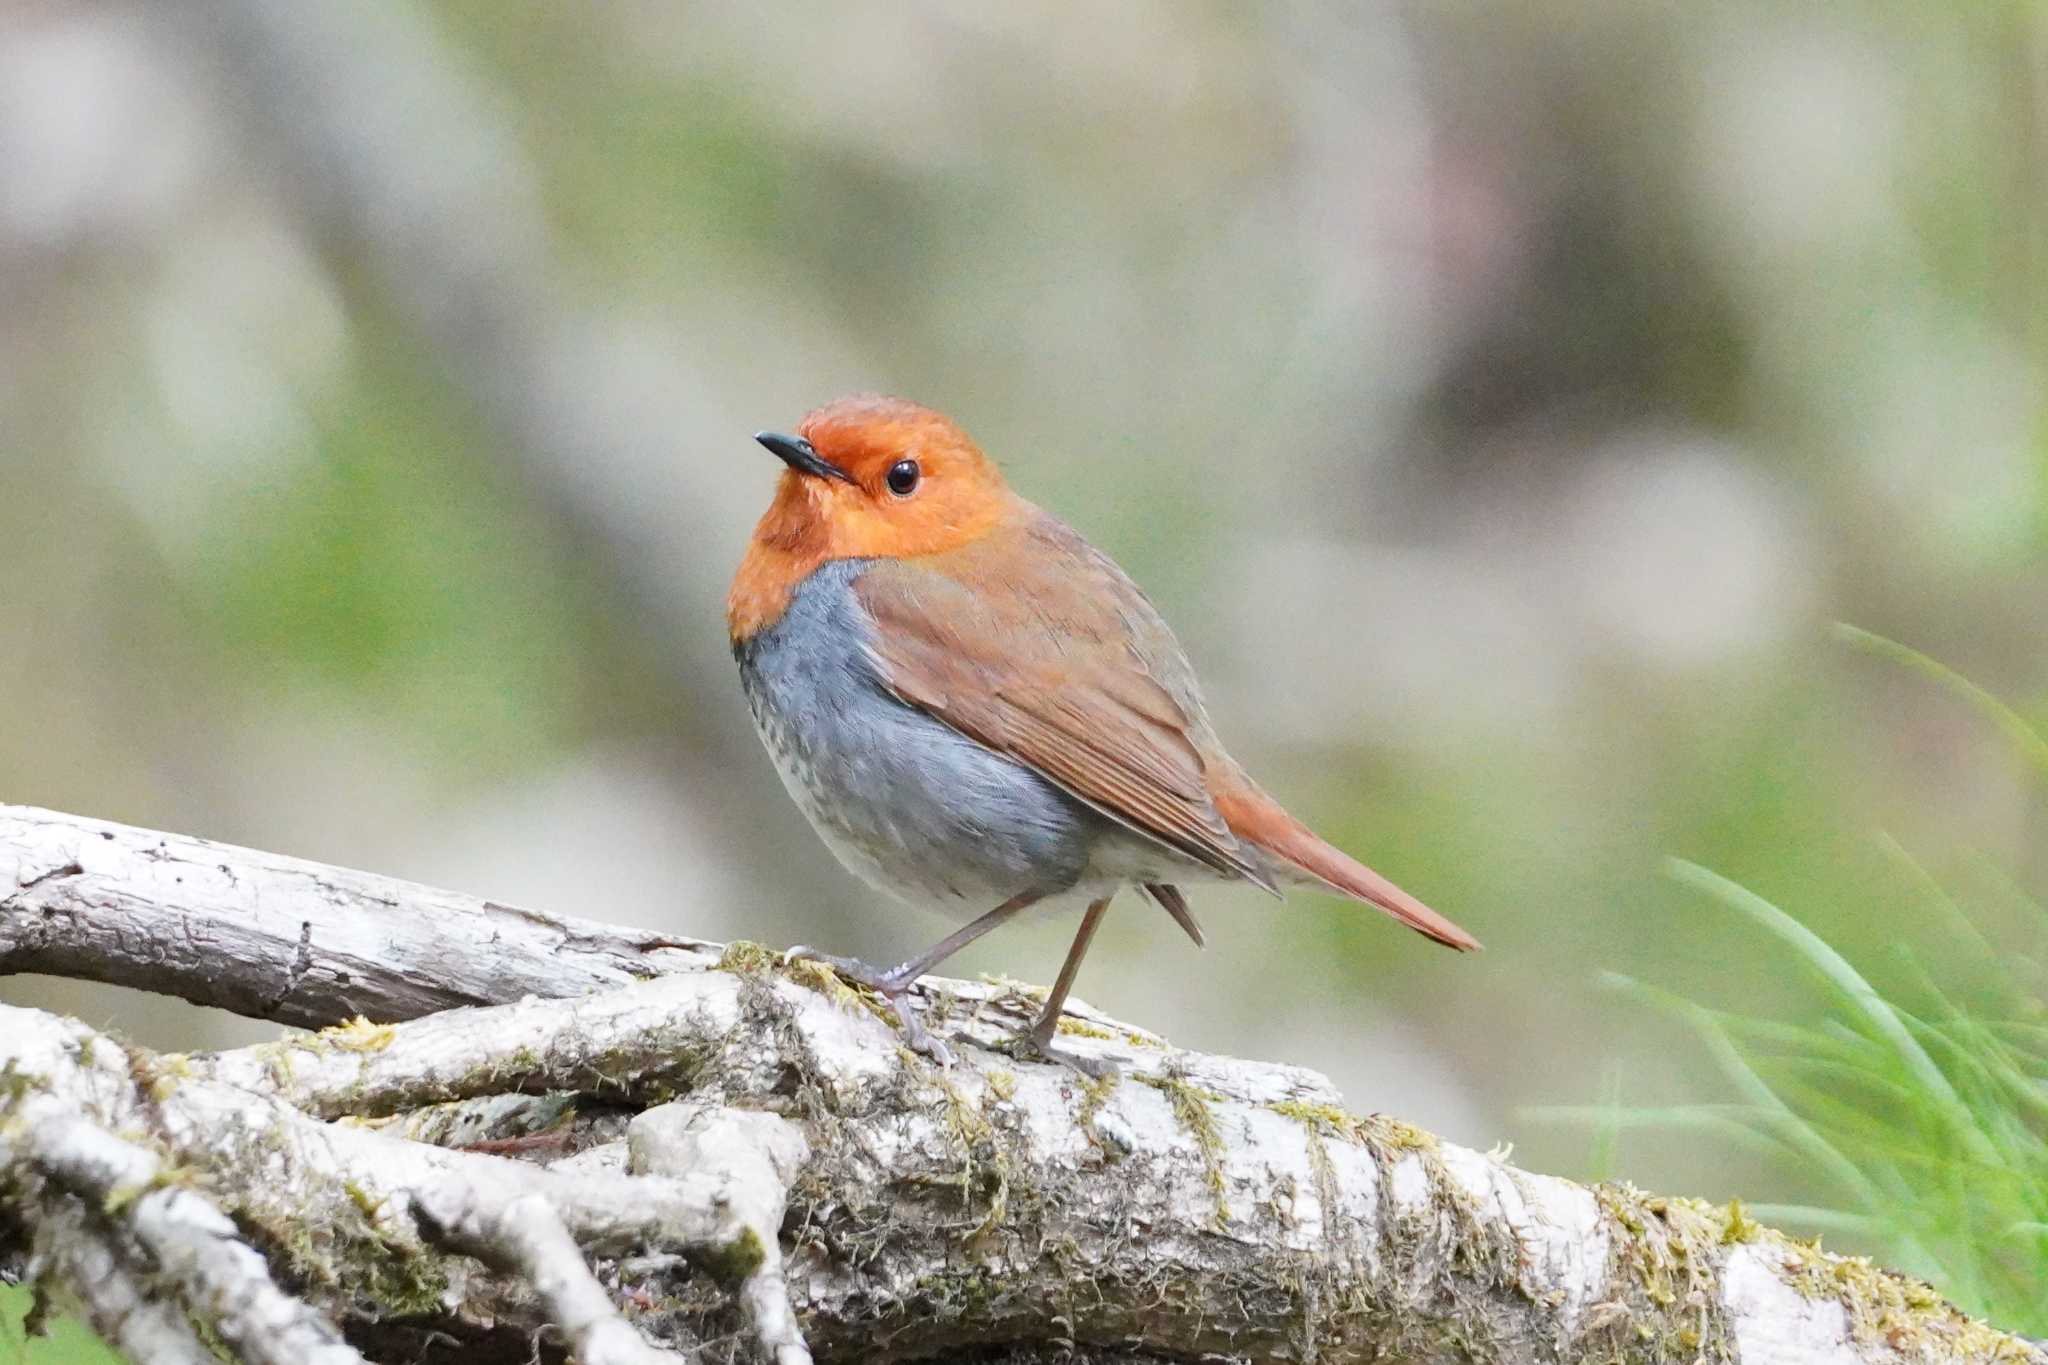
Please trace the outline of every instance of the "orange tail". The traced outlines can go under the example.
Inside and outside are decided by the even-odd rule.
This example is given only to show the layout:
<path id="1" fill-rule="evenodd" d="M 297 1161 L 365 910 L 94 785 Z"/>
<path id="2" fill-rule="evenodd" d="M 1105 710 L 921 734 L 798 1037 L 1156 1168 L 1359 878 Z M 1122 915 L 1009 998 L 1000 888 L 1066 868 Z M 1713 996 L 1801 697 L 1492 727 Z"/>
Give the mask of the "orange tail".
<path id="1" fill-rule="evenodd" d="M 1478 940 L 1394 884 L 1322 839 L 1255 787 L 1249 792 L 1218 794 L 1215 805 L 1237 837 L 1288 863 L 1337 892 L 1376 907 L 1411 928 L 1440 943 L 1463 952 L 1480 948 Z"/>

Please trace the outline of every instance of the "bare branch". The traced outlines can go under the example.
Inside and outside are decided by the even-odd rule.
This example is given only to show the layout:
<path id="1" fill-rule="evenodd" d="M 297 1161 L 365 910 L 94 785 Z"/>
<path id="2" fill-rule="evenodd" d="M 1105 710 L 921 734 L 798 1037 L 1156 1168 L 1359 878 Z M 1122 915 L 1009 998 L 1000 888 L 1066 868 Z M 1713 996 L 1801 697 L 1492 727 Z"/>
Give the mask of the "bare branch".
<path id="1" fill-rule="evenodd" d="M 1011 985 L 928 981 L 921 1002 L 960 1060 L 942 1072 L 911 1055 L 869 1001 L 811 963 L 785 969 L 764 949 L 664 953 L 664 975 L 580 996 L 455 1010 L 390 1026 L 354 1025 L 206 1058 L 157 1057 L 43 1013 L 0 1009 L 0 1047 L 15 1095 L 52 1095 L 105 1131 L 144 1135 L 165 1160 L 204 1169 L 226 1212 L 316 1306 L 364 1332 L 363 1302 L 462 1339 L 468 1356 L 523 1356 L 528 1336 L 551 1319 L 587 1336 L 612 1332 L 548 1228 L 501 1226 L 511 1204 L 538 1198 L 582 1252 L 578 1263 L 632 1327 L 672 1350 L 748 1340 L 783 1365 L 818 1360 L 930 1361 L 1005 1342 L 1015 1363 L 1057 1360 L 1069 1344 L 1093 1359 L 1412 1360 L 2006 1361 L 2048 1365 L 2048 1353 L 1963 1317 L 1915 1282 L 1793 1242 L 1722 1208 L 1532 1175 L 1385 1118 L 1349 1115 L 1325 1079 L 1296 1069 L 1178 1051 L 1100 1015 L 1069 1016 L 1064 1045 L 1121 1069 L 1107 1082 L 1012 1053 L 1008 1038 L 1037 1002 Z M 417 1208 L 480 1190 L 474 1212 L 493 1223 L 494 1276 L 422 1239 Z M 429 1145 L 427 1138 L 488 1142 L 496 1155 Z"/>
<path id="2" fill-rule="evenodd" d="M 779 1241 L 789 1189 L 809 1155 L 808 1145 L 795 1125 L 767 1113 L 678 1104 L 652 1109 L 635 1119 L 628 1133 L 629 1163 L 635 1172 L 669 1176 L 695 1186 L 709 1207 L 724 1210 L 757 1235 L 760 1261 L 742 1283 L 742 1303 L 763 1353 L 776 1365 L 810 1365 L 812 1358 L 792 1312 Z"/>
<path id="3" fill-rule="evenodd" d="M 30 1280 L 60 1286 L 99 1335 L 134 1361 L 178 1365 L 217 1365 L 217 1358 L 200 1342 L 175 1302 L 155 1295 L 143 1277 L 123 1260 L 82 1202 L 73 1196 L 32 1200 L 18 1195 L 34 1226 L 34 1249 L 29 1264 Z M 4 1143 L 0 1143 L 0 1165 L 6 1161 Z"/>
<path id="4" fill-rule="evenodd" d="M 382 1020 L 408 1019 L 458 1005 L 580 994 L 704 960 L 708 945 L 519 909 L 393 879 L 203 840 L 19 806 L 0 806 L 0 973 L 39 972 L 135 987 L 278 1022 L 317 1027 L 364 1015 Z"/>
<path id="5" fill-rule="evenodd" d="M 451 1183 L 437 1190 L 423 1192 L 416 1204 L 434 1240 L 533 1284 L 573 1357 L 585 1365 L 655 1365 L 683 1360 L 680 1355 L 652 1347 L 630 1326 L 584 1261 L 582 1253 L 559 1217 L 543 1197 L 531 1194 L 501 1200 L 479 1185 Z"/>
<path id="6" fill-rule="evenodd" d="M 167 1174 L 157 1156 L 108 1132 L 52 1095 L 25 1100 L 18 1116 L 27 1158 L 58 1185 L 84 1198 L 124 1226 L 186 1306 L 251 1365 L 361 1365 L 362 1358 L 343 1342 L 332 1324 L 276 1286 L 262 1257 L 242 1241 L 233 1224 L 205 1198 L 189 1188 L 164 1184 Z"/>
<path id="7" fill-rule="evenodd" d="M 540 1200 L 577 1243 L 612 1257 L 647 1249 L 688 1252 L 741 1291 L 763 1343 L 781 1361 L 803 1361 L 785 1297 L 777 1242 L 788 1184 L 806 1154 L 801 1134 L 774 1115 L 705 1116 L 700 1110 L 640 1114 L 632 1144 L 618 1143 L 608 1157 L 551 1170 L 497 1157 L 436 1148 L 358 1127 L 322 1124 L 272 1097 L 203 1079 L 180 1059 L 156 1059 L 54 1016 L 0 1006 L 5 1065 L 23 1097 L 0 1110 L 0 1124 L 28 1136 L 18 1153 L 0 1147 L 0 1178 L 11 1159 L 47 1167 L 96 1199 L 130 1198 L 163 1174 L 157 1157 L 106 1135 L 108 1127 L 150 1132 L 179 1161 L 214 1177 L 240 1219 L 282 1250 L 307 1240 L 296 1231 L 312 1227 L 335 1245 L 292 1268 L 344 1309 L 360 1290 L 337 1275 L 341 1263 L 382 1260 L 368 1278 L 424 1285 L 453 1314 L 476 1320 L 527 1321 L 505 1290 L 425 1257 L 417 1214 L 424 1200 L 436 1228 L 462 1228 L 464 1209 L 488 1216 L 516 1200 Z M 244 1352 L 251 1360 L 322 1360 L 305 1335 L 287 1335 L 284 1311 L 247 1277 L 263 1268 L 226 1220 L 186 1189 L 144 1193 L 131 1205 L 137 1238 L 165 1270 L 205 1272 L 186 1305 L 238 1344 L 245 1320 L 271 1328 L 265 1350 Z M 603 1338 L 613 1337 L 578 1307 L 575 1318 Z M 550 1261 L 550 1285 L 561 1286 L 561 1269 Z"/>
<path id="8" fill-rule="evenodd" d="M 653 1201 L 621 1205 L 616 1198 L 584 1198 L 571 1205 L 584 1244 L 740 1248 L 753 1266 L 742 1278 L 743 1302 L 761 1349 L 777 1365 L 810 1365 L 811 1359 L 791 1311 L 777 1242 L 790 1182 L 808 1153 L 796 1127 L 772 1115 L 673 1104 L 650 1110 L 634 1121 L 628 1142 L 633 1171 L 671 1177 L 686 1188 L 681 1211 Z M 532 1282 L 576 1358 L 592 1365 L 672 1360 L 678 1357 L 649 1347 L 625 1321 L 585 1262 L 560 1213 L 538 1193 L 506 1198 L 480 1183 L 453 1180 L 418 1195 L 414 1204 L 435 1240 Z M 728 1230 L 735 1218 L 746 1232 L 736 1240 Z"/>

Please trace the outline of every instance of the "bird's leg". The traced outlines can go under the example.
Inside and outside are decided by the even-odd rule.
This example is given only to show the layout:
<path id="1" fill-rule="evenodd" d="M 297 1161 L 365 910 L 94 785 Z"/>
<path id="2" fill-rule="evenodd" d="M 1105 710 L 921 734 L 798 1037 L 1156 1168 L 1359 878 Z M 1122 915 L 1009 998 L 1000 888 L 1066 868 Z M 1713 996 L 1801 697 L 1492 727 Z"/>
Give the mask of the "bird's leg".
<path id="1" fill-rule="evenodd" d="M 878 969 L 856 958 L 834 956 L 805 946 L 792 947 L 784 955 L 785 961 L 810 960 L 825 963 L 849 979 L 891 997 L 901 994 L 925 974 L 1043 897 L 1039 892 L 1027 892 L 1014 897 L 943 939 L 925 952 L 886 970 Z"/>
<path id="2" fill-rule="evenodd" d="M 946 1065 L 951 1059 L 946 1047 L 928 1034 L 904 1000 L 912 984 L 938 965 L 1042 898 L 1040 891 L 1020 893 L 938 942 L 927 951 L 892 968 L 881 971 L 856 958 L 834 956 L 803 946 L 792 947 L 784 955 L 784 961 L 808 960 L 822 962 L 846 978 L 877 991 L 892 1005 L 911 1048 Z"/>
<path id="3" fill-rule="evenodd" d="M 1111 1068 L 1104 1064 L 1059 1051 L 1053 1047 L 1064 1005 L 1094 935 L 1109 906 L 1111 897 L 1106 896 L 1089 905 L 1056 981 L 1037 1020 L 1027 1036 L 1030 1043 L 1045 1056 L 1061 1061 L 1091 1076 L 1099 1076 Z"/>

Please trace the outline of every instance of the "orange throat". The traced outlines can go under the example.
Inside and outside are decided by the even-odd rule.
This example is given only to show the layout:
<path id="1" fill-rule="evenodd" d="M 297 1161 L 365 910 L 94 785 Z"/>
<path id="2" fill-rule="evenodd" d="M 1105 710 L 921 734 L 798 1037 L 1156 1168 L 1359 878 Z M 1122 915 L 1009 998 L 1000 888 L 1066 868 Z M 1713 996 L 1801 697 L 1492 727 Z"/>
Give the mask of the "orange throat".
<path id="1" fill-rule="evenodd" d="M 736 645 L 773 626 L 782 617 L 797 586 L 831 556 L 828 525 L 821 508 L 809 505 L 815 501 L 807 481 L 788 473 L 779 480 L 775 497 L 757 525 L 731 585 L 726 603 L 729 636 Z"/>
<path id="2" fill-rule="evenodd" d="M 781 476 L 774 499 L 758 524 L 727 595 L 727 617 L 730 640 L 737 645 L 774 626 L 785 613 L 798 586 L 823 564 L 845 558 L 910 558 L 955 549 L 979 539 L 1028 510 L 1030 505 L 1004 489 L 991 496 L 880 511 L 857 489 L 790 472 Z"/>

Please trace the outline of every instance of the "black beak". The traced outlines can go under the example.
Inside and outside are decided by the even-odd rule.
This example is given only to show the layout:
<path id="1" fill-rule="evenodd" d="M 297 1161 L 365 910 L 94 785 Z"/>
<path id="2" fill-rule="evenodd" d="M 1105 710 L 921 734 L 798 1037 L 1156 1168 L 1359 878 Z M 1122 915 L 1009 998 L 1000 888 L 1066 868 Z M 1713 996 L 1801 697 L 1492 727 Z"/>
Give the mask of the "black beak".
<path id="1" fill-rule="evenodd" d="M 817 477 L 835 479 L 850 483 L 855 482 L 848 473 L 821 458 L 807 439 L 774 432 L 764 431 L 756 434 L 755 439 L 762 445 L 796 471 Z"/>

